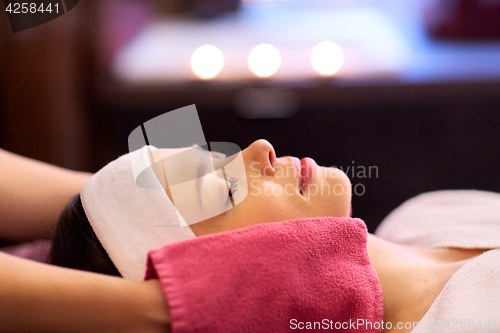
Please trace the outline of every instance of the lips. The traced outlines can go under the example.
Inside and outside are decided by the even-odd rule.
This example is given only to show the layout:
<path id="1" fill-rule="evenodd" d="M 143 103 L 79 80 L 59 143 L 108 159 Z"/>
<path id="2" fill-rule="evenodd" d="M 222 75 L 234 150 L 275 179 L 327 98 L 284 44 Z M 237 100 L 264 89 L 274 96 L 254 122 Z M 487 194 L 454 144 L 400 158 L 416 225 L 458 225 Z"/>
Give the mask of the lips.
<path id="1" fill-rule="evenodd" d="M 301 163 L 301 180 L 299 190 L 301 194 L 304 194 L 308 187 L 314 175 L 315 162 L 313 159 L 309 158 L 304 158 L 300 161 Z"/>

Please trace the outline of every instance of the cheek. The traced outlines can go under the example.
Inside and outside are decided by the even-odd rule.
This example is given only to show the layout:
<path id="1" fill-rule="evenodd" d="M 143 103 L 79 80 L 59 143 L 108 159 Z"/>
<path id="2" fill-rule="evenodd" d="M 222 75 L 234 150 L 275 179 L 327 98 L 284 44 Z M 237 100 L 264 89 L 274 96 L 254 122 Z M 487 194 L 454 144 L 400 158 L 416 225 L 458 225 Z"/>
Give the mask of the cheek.
<path id="1" fill-rule="evenodd" d="M 254 196 L 249 193 L 245 200 L 231 210 L 226 213 L 228 224 L 231 224 L 232 228 L 240 228 L 252 225 L 263 223 L 279 221 L 283 211 L 287 211 L 283 202 L 282 198 L 271 195 L 268 196 L 262 193 L 258 196 Z M 265 189 L 261 189 L 263 193 Z"/>
<path id="2" fill-rule="evenodd" d="M 301 196 L 298 190 L 298 183 L 296 179 L 297 178 L 281 177 L 274 176 L 276 177 L 268 178 L 263 177 L 255 178 L 249 178 L 248 185 L 248 190 L 249 195 L 257 196 L 272 197 L 288 197 L 284 199 L 296 198 Z"/>
<path id="3" fill-rule="evenodd" d="M 204 235 L 231 230 L 235 228 L 231 228 L 231 220 L 226 216 L 227 212 L 224 214 L 218 215 L 200 222 L 193 224 L 189 225 L 194 234 L 198 237 Z"/>
<path id="4" fill-rule="evenodd" d="M 292 193 L 291 187 L 272 185 L 270 185 L 267 189 L 276 193 L 268 195 L 263 195 L 249 199 L 249 204 L 246 208 L 248 215 L 245 216 L 246 222 L 245 224 L 255 224 L 282 221 L 313 216 L 312 212 L 314 211 L 313 207 L 299 194 L 294 193 L 288 195 L 286 192 Z"/>

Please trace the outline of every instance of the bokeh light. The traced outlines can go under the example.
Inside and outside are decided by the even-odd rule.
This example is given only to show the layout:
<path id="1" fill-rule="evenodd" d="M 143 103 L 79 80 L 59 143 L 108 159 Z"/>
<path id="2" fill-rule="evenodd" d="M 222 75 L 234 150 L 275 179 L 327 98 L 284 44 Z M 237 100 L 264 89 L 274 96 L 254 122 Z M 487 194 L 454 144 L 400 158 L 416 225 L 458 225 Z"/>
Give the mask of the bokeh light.
<path id="1" fill-rule="evenodd" d="M 248 64 L 250 69 L 256 76 L 261 77 L 269 77 L 276 73 L 276 71 L 280 68 L 281 64 L 281 56 L 279 50 L 271 44 L 261 44 L 254 47 L 251 51 L 248 58 Z"/>
<path id="2" fill-rule="evenodd" d="M 327 76 L 336 74 L 342 66 L 344 62 L 344 55 L 341 47 L 337 44 L 331 41 L 323 41 L 325 42 L 318 43 L 313 49 L 311 53 L 311 63 L 313 68 L 321 75 Z"/>
<path id="3" fill-rule="evenodd" d="M 193 54 L 191 58 L 191 66 L 194 73 L 199 77 L 206 80 L 211 79 L 215 77 L 219 74 L 222 69 L 224 65 L 224 59 L 222 51 L 216 47 L 212 45 L 205 45 L 196 49 Z"/>

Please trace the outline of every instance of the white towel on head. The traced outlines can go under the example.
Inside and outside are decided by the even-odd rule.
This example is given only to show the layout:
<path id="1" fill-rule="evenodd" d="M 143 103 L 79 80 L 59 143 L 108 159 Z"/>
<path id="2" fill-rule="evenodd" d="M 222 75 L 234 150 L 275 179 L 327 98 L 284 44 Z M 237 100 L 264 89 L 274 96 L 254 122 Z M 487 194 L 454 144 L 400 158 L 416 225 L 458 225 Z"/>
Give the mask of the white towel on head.
<path id="1" fill-rule="evenodd" d="M 376 231 L 376 235 L 388 241 L 410 245 L 428 247 L 447 247 L 492 249 L 473 259 L 454 274 L 421 320 L 422 328 L 413 330 L 413 332 L 454 332 L 461 331 L 473 333 L 500 332 L 500 194 L 490 192 L 467 190 L 458 191 L 439 191 L 422 194 L 405 202 L 386 217 Z"/>
<path id="2" fill-rule="evenodd" d="M 195 237 L 189 226 L 184 221 L 160 184 L 156 189 L 145 189 L 136 185 L 135 178 L 143 169 L 150 181 L 158 181 L 149 166 L 147 155 L 148 149 L 157 149 L 153 147 L 143 147 L 143 148 L 120 157 L 107 165 L 90 178 L 85 184 L 81 193 L 81 200 L 88 219 L 99 240 L 115 265 L 124 278 L 135 280 L 142 280 L 145 274 L 147 255 L 149 250 L 174 242 Z"/>

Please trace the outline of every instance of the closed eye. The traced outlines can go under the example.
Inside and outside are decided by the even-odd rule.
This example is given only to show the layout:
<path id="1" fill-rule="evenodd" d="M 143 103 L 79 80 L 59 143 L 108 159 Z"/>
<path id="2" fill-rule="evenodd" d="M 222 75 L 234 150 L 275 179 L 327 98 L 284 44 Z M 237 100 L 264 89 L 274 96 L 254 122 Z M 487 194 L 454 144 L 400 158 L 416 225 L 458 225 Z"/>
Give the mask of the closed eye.
<path id="1" fill-rule="evenodd" d="M 234 202 L 234 194 L 237 192 L 238 188 L 238 178 L 234 177 L 233 177 L 229 179 L 226 184 L 228 192 L 228 201 L 230 201 L 234 208 L 235 205 Z"/>

